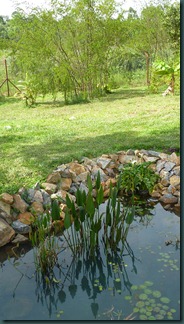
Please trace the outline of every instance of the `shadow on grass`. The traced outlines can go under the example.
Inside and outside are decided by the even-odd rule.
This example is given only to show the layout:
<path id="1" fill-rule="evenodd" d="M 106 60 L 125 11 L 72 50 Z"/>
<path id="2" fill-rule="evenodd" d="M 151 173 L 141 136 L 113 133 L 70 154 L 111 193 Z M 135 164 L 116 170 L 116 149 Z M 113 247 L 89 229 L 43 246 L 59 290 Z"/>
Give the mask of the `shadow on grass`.
<path id="1" fill-rule="evenodd" d="M 85 156 L 89 158 L 94 158 L 104 154 L 110 154 L 115 153 L 121 150 L 136 149 L 148 149 L 163 152 L 170 154 L 174 151 L 179 152 L 179 129 L 174 128 L 167 131 L 160 131 L 150 134 L 145 137 L 139 135 L 139 132 L 135 131 L 122 131 L 107 135 L 102 135 L 94 137 L 80 138 L 73 136 L 63 138 L 62 134 L 54 135 L 49 141 L 38 144 L 27 143 L 24 139 L 17 139 L 20 143 L 15 154 L 14 154 L 13 158 L 21 161 L 19 174 L 13 174 L 15 186 L 19 183 L 21 184 L 18 189 L 23 185 L 34 181 L 34 184 L 41 179 L 45 179 L 58 165 L 76 160 L 80 161 Z M 1 184 L 1 190 L 14 190 L 8 174 L 12 174 L 11 169 L 11 157 L 7 166 L 7 169 L 0 164 Z M 27 169 L 26 173 L 21 173 L 21 168 L 25 168 Z M 16 141 L 16 135 L 14 137 L 13 141 Z M 36 179 L 38 174 L 40 179 Z M 6 140 L 2 137 L 2 141 Z M 172 144 L 174 143 L 178 143 L 178 145 Z M 1 157 L 3 161 L 3 153 Z"/>
<path id="2" fill-rule="evenodd" d="M 131 89 L 118 89 L 114 91 L 112 91 L 112 93 L 107 95 L 104 97 L 100 98 L 100 101 L 106 101 L 111 102 L 117 100 L 128 99 L 148 96 L 149 94 L 148 89 L 135 89 L 129 88 Z"/>
<path id="3" fill-rule="evenodd" d="M 125 99 L 127 99 L 139 97 L 144 97 L 148 95 L 149 95 L 148 89 L 147 88 L 143 89 L 137 88 L 133 88 L 128 89 L 117 89 L 113 91 L 111 93 L 98 98 L 100 102 L 112 102 L 116 100 Z M 42 99 L 38 98 L 35 104 L 29 107 L 24 106 L 26 107 L 24 108 L 32 108 L 43 105 L 48 106 L 61 107 L 66 106 L 64 99 L 60 98 L 59 98 L 55 100 L 49 99 Z M 12 104 L 17 102 L 21 102 L 21 98 L 7 97 L 2 97 L 0 101 L 0 105 L 7 104 Z M 78 102 L 80 103 L 75 102 L 71 103 L 68 104 L 68 106 L 76 104 L 82 105 L 83 104 L 87 104 L 87 102 Z"/>

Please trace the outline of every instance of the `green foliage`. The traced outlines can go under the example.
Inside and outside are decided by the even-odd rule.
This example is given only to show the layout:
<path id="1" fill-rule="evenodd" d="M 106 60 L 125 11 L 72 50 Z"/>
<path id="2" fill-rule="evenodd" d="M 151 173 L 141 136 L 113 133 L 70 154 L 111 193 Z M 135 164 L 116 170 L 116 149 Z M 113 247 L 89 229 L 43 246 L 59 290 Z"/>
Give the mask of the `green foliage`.
<path id="1" fill-rule="evenodd" d="M 59 204 L 57 200 L 53 200 L 51 204 L 51 217 L 53 221 L 58 220 L 60 220 L 60 209 Z"/>
<path id="2" fill-rule="evenodd" d="M 140 164 L 134 163 L 123 166 L 123 170 L 120 175 L 121 181 L 121 186 L 124 192 L 127 193 L 133 194 L 142 190 L 144 191 L 145 190 L 151 193 L 155 185 L 159 178 L 159 177 L 149 166 L 152 164 L 149 162 L 144 162 Z"/>
<path id="3" fill-rule="evenodd" d="M 170 43 L 172 48 L 175 53 L 179 53 L 180 47 L 180 3 L 176 1 L 173 4 L 166 6 L 165 10 L 164 19 L 164 25 L 168 33 L 170 39 Z"/>
<path id="4" fill-rule="evenodd" d="M 21 92 L 16 94 L 16 96 L 18 96 L 26 102 L 26 106 L 31 106 L 35 104 L 38 91 L 37 86 L 37 84 L 35 84 L 34 78 L 32 79 L 29 78 L 27 74 L 26 73 L 26 78 L 27 79 L 18 81 L 18 87 L 21 91 Z"/>
<path id="5" fill-rule="evenodd" d="M 88 251 L 92 256 L 97 248 L 99 248 L 99 240 L 102 238 L 104 245 L 107 249 L 115 250 L 120 242 L 123 243 L 128 233 L 128 229 L 134 218 L 134 212 L 130 209 L 121 209 L 120 202 L 118 199 L 118 188 L 115 187 L 110 189 L 110 196 L 106 203 L 106 207 L 105 214 L 100 212 L 100 205 L 104 202 L 103 193 L 103 189 L 101 185 L 100 173 L 98 173 L 95 183 L 93 185 L 89 175 L 87 180 L 88 186 L 88 194 L 86 195 L 84 191 L 77 190 L 76 195 L 76 206 L 67 195 L 66 201 L 67 207 L 64 222 L 65 230 L 63 234 L 68 244 L 74 255 L 83 251 Z M 94 199 L 92 194 L 93 190 L 96 190 L 96 198 Z"/>
<path id="6" fill-rule="evenodd" d="M 58 259 L 57 255 L 58 245 L 55 237 L 51 232 L 51 217 L 49 213 L 47 213 L 36 218 L 36 219 L 32 226 L 32 230 L 30 234 L 30 238 L 34 249 L 34 255 L 36 267 L 36 270 L 42 274 L 48 276 L 48 277 L 52 277 L 54 268 L 57 263 Z M 55 215 L 55 214 L 56 204 L 52 205 L 54 209 L 54 213 L 53 211 L 51 212 L 52 216 Z"/>
<path id="7" fill-rule="evenodd" d="M 169 64 L 163 61 L 155 61 L 153 65 L 153 72 L 152 87 L 153 89 L 157 87 L 158 89 L 158 84 L 160 83 L 168 82 L 165 84 L 169 85 L 167 84 L 171 85 L 173 95 L 174 93 L 174 92 L 176 80 L 178 80 L 180 73 L 180 66 L 179 59 L 180 58 L 176 57 L 173 63 Z"/>

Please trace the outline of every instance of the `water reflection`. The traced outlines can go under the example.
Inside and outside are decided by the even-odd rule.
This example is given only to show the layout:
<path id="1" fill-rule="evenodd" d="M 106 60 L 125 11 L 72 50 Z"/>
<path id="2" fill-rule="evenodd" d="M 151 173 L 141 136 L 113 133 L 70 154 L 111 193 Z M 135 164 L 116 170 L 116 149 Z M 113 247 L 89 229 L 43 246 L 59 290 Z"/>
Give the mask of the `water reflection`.
<path id="1" fill-rule="evenodd" d="M 92 314 L 96 319 L 98 312 L 99 306 L 97 301 L 100 294 L 105 290 L 111 290 L 112 295 L 121 294 L 121 292 L 127 290 L 131 295 L 131 289 L 132 283 L 130 282 L 126 266 L 127 266 L 124 260 L 124 256 L 130 256 L 132 267 L 131 271 L 137 273 L 135 262 L 141 262 L 135 257 L 131 248 L 127 242 L 125 242 L 123 250 L 107 253 L 97 250 L 95 256 L 90 257 L 88 253 L 83 254 L 77 257 L 74 257 L 67 255 L 66 259 L 61 258 L 59 262 L 61 266 L 56 269 L 53 280 L 45 278 L 38 273 L 36 275 L 36 288 L 35 293 L 37 297 L 37 301 L 40 302 L 48 309 L 49 317 L 51 317 L 53 312 L 55 312 L 65 303 L 67 298 L 71 297 L 71 299 L 77 298 L 77 295 L 80 299 L 81 292 L 86 295 L 91 302 L 90 305 Z"/>
<path id="2" fill-rule="evenodd" d="M 123 250 L 119 249 L 106 252 L 102 241 L 101 249 L 97 251 L 92 259 L 87 252 L 72 258 L 71 251 L 65 248 L 59 255 L 59 266 L 54 268 L 54 275 L 49 278 L 43 277 L 35 271 L 33 250 L 27 245 L 16 247 L 11 252 L 12 246 L 7 246 L 0 250 L 0 256 L 2 264 L 0 287 L 0 300 L 1 304 L 0 317 L 5 320 L 21 319 L 28 320 L 62 320 L 90 320 L 120 319 L 113 313 L 119 309 L 123 311 L 122 320 L 133 311 L 134 304 L 130 305 L 124 298 L 128 296 L 138 297 L 132 289 L 133 285 L 141 285 L 146 279 L 154 282 L 153 290 L 160 290 L 163 297 L 169 297 L 172 301 L 172 305 L 177 311 L 174 319 L 179 319 L 179 306 L 177 305 L 179 297 L 179 241 L 175 242 L 179 235 L 179 218 L 165 211 L 159 203 L 154 210 L 150 209 L 145 215 L 136 215 L 128 236 L 128 243 L 124 242 Z M 165 242 L 172 240 L 172 244 L 166 245 Z M 9 254 L 11 259 L 5 262 Z M 173 282 L 170 287 L 169 282 Z"/>

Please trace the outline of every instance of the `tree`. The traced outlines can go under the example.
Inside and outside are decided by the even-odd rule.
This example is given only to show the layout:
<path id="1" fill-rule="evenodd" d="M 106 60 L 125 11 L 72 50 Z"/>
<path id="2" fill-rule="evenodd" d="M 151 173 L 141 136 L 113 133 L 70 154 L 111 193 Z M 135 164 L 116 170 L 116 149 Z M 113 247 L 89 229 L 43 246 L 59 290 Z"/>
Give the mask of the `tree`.
<path id="1" fill-rule="evenodd" d="M 171 46 L 174 53 L 178 53 L 180 49 L 180 3 L 176 2 L 172 4 L 169 6 L 168 4 L 165 8 L 164 21 L 164 25 L 166 28 L 167 32 L 169 36 Z"/>
<path id="2" fill-rule="evenodd" d="M 53 6 L 52 10 L 46 11 L 38 10 L 27 16 L 22 12 L 15 14 L 9 26 L 9 34 L 11 35 L 14 61 L 17 68 L 25 74 L 26 72 L 31 75 L 38 76 L 36 80 L 41 93 L 45 93 L 53 87 L 53 92 L 60 90 L 64 92 L 66 101 L 71 97 L 89 99 L 101 93 L 102 89 L 108 82 L 111 55 L 117 43 L 118 31 L 118 21 L 113 16 L 115 12 L 115 4 L 114 0 L 101 0 L 97 1 L 89 0 L 76 0 L 66 6 L 64 1 L 52 1 Z M 45 84 L 49 77 L 50 81 Z"/>

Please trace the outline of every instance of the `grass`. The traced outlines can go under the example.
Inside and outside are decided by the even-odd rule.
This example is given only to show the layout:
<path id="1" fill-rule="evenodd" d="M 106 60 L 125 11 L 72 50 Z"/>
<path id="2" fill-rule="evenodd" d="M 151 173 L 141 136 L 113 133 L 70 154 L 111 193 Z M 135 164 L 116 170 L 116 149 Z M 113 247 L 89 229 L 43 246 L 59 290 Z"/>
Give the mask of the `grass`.
<path id="1" fill-rule="evenodd" d="M 38 181 L 44 181 L 49 173 L 60 164 L 69 162 L 73 160 L 80 160 L 82 156 L 86 156 L 90 158 L 109 153 L 114 153 L 120 150 L 135 149 L 150 149 L 164 151 L 174 148 L 179 149 L 180 126 L 179 95 L 164 97 L 160 94 L 148 94 L 145 90 L 140 88 L 132 89 L 123 88 L 115 91 L 111 94 L 99 100 L 95 100 L 90 103 L 77 105 L 65 106 L 61 100 L 54 103 L 51 101 L 39 101 L 35 107 L 27 108 L 23 102 L 14 98 L 8 98 L 0 103 L 0 192 L 4 192 L 15 193 L 21 186 L 31 187 Z"/>

